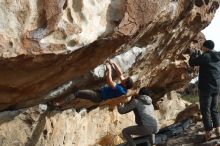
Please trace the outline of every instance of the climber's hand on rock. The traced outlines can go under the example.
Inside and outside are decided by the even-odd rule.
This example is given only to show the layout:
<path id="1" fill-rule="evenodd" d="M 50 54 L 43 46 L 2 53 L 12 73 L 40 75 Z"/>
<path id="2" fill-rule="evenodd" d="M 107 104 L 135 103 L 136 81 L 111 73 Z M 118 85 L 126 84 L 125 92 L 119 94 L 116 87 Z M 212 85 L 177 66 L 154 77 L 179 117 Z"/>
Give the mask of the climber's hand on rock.
<path id="1" fill-rule="evenodd" d="M 104 62 L 104 64 L 108 64 L 110 59 L 106 59 Z"/>
<path id="2" fill-rule="evenodd" d="M 111 66 L 108 62 L 106 65 L 106 68 L 108 71 L 111 70 Z"/>
<path id="3" fill-rule="evenodd" d="M 110 59 L 109 58 L 109 63 L 112 64 L 114 64 L 114 61 Z"/>

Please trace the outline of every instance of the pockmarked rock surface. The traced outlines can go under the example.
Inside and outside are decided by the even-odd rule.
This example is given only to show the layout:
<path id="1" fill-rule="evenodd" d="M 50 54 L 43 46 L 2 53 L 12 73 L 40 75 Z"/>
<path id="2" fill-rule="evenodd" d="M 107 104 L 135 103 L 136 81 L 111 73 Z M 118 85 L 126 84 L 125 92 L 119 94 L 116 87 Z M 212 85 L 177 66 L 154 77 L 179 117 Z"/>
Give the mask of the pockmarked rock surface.
<path id="1" fill-rule="evenodd" d="M 62 112 L 50 111 L 44 111 L 44 106 L 39 107 L 38 105 L 58 98 L 67 96 L 78 89 L 87 88 L 95 89 L 105 84 L 104 74 L 105 70 L 104 62 L 108 59 L 112 59 L 121 66 L 124 74 L 131 76 L 135 81 L 135 89 L 146 86 L 152 89 L 154 105 L 159 101 L 161 109 L 157 112 L 163 126 L 171 123 L 178 112 L 183 110 L 186 106 L 185 101 L 174 98 L 161 100 L 166 93 L 184 86 L 196 75 L 196 69 L 190 68 L 188 64 L 190 42 L 196 43 L 199 48 L 206 37 L 200 32 L 210 24 L 219 5 L 220 0 L 181 0 L 177 1 L 171 0 L 90 0 L 0 0 L 0 111 L 0 145 L 40 145 L 52 145 L 61 146 L 78 145 L 82 146 L 95 145 L 114 145 L 122 142 L 120 132 L 124 127 L 134 124 L 132 115 L 120 116 L 115 109 L 111 109 L 98 107 L 88 113 L 82 111 L 78 113 L 71 109 Z M 173 112 L 168 111 L 170 103 L 175 104 L 172 108 Z M 85 105 L 80 102 L 76 106 Z M 37 106 L 32 108 L 27 107 Z"/>
<path id="2" fill-rule="evenodd" d="M 123 142 L 122 137 L 119 133 L 121 133 L 121 129 L 124 128 L 130 124 L 134 123 L 134 119 L 132 114 L 122 115 L 118 114 L 116 110 L 109 112 L 108 108 L 102 109 L 98 108 L 88 113 L 87 113 L 85 109 L 78 112 L 77 113 L 74 109 L 70 109 L 62 112 L 58 111 L 45 111 L 45 105 L 40 105 L 32 108 L 19 110 L 18 111 L 4 112 L 0 113 L 0 125 L 0 145 L 3 146 L 21 145 L 22 146 L 32 146 L 34 145 L 39 146 L 43 145 L 48 146 L 74 146 L 103 145 L 114 145 Z"/>
<path id="3" fill-rule="evenodd" d="M 0 112 L 0 146 L 18 145 L 33 146 L 33 145 L 40 146 L 44 145 L 47 146 L 105 146 L 114 146 L 118 144 L 124 143 L 123 137 L 121 132 L 123 128 L 128 126 L 135 125 L 134 116 L 132 112 L 128 114 L 122 115 L 118 113 L 116 108 L 110 109 L 107 107 L 103 107 L 97 108 L 89 112 L 86 111 L 86 109 L 76 110 L 72 108 L 67 110 L 61 111 L 50 111 L 46 105 L 40 104 L 39 106 L 11 111 Z M 175 118 L 177 115 L 178 111 L 182 111 L 187 106 L 187 102 L 180 99 L 174 91 L 168 95 L 162 98 L 164 100 L 159 102 L 160 106 L 159 110 L 156 110 L 156 114 L 160 122 L 161 128 L 169 125 L 174 123 Z M 172 105 L 172 109 L 168 106 L 164 105 Z M 167 98 L 167 96 L 172 98 L 173 100 Z"/>
<path id="4" fill-rule="evenodd" d="M 155 107 L 159 110 L 156 110 L 156 114 L 160 123 L 160 127 L 162 128 L 166 126 L 168 126 L 174 123 L 176 119 L 178 114 L 183 110 L 188 107 L 191 103 L 188 102 L 182 99 L 180 94 L 179 94 L 174 91 L 168 93 L 163 97 L 162 97 L 160 101 L 158 101 Z M 184 118 L 183 120 L 185 120 Z"/>
<path id="5" fill-rule="evenodd" d="M 0 23 L 0 33 L 1 37 L 0 42 L 0 65 L 1 69 L 0 76 L 0 110 L 8 109 L 14 109 L 22 107 L 35 105 L 45 101 L 57 97 L 49 94 L 53 91 L 67 84 L 73 89 L 89 87 L 94 88 L 94 85 L 103 84 L 104 80 L 96 77 L 93 73 L 93 69 L 101 64 L 108 58 L 113 58 L 136 49 L 137 53 L 130 59 L 128 54 L 118 61 L 122 64 L 127 64 L 131 61 L 130 65 L 123 69 L 124 72 L 137 78 L 137 87 L 144 86 L 150 86 L 155 92 L 155 101 L 167 92 L 180 87 L 189 82 L 192 77 L 188 70 L 189 68 L 187 63 L 188 55 L 187 50 L 191 41 L 195 40 L 201 30 L 205 28 L 210 23 L 214 16 L 216 10 L 219 6 L 219 1 L 215 0 L 204 1 L 200 0 L 189 1 L 185 0 L 176 1 L 164 0 L 155 1 L 151 0 L 142 1 L 136 0 L 108 0 L 104 1 L 94 0 L 90 1 L 82 0 L 21 0 L 15 1 L 1 0 L 0 5 L 1 20 Z M 78 81 L 82 83 L 77 84 Z"/>

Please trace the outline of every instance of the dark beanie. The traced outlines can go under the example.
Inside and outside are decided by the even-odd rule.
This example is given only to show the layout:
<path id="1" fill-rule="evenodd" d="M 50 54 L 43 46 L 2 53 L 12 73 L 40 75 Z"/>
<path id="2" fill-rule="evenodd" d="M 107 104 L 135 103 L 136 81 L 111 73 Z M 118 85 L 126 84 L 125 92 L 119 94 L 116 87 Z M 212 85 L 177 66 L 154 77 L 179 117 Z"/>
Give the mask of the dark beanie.
<path id="1" fill-rule="evenodd" d="M 138 95 L 139 94 L 140 95 L 145 95 L 150 96 L 150 90 L 146 87 L 142 87 L 139 91 Z"/>
<path id="2" fill-rule="evenodd" d="M 215 45 L 213 41 L 211 40 L 207 40 L 203 43 L 203 47 L 205 47 L 209 49 L 209 50 L 213 50 Z"/>

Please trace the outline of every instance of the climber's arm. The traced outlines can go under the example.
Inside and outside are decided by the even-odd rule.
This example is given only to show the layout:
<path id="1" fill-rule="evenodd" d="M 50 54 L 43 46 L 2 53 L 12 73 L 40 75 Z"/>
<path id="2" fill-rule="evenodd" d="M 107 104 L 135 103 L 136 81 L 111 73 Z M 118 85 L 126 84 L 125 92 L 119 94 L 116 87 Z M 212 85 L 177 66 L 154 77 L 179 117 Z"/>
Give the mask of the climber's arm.
<path id="1" fill-rule="evenodd" d="M 131 99 L 128 103 L 124 104 L 122 104 L 118 105 L 118 112 L 121 114 L 125 114 L 131 111 L 135 108 L 136 108 L 137 103 L 136 99 Z"/>
<path id="2" fill-rule="evenodd" d="M 117 77 L 121 80 L 121 81 L 125 79 L 125 77 L 123 75 L 121 68 L 118 66 L 120 65 L 118 65 L 114 62 L 113 61 L 109 61 L 109 62 L 114 69 L 115 69 Z"/>
<path id="3" fill-rule="evenodd" d="M 114 88 L 116 85 L 117 84 L 113 81 L 112 76 L 112 70 L 110 65 L 108 63 L 106 66 L 107 70 L 106 77 L 108 85 L 112 88 Z"/>

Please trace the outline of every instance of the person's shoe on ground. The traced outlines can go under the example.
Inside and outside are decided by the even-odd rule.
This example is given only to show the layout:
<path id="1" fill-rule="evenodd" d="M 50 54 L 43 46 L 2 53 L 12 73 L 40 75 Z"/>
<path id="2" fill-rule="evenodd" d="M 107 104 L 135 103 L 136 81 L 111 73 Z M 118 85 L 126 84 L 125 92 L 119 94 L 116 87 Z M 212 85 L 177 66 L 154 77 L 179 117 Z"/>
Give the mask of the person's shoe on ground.
<path id="1" fill-rule="evenodd" d="M 204 134 L 205 141 L 210 141 L 211 140 L 219 137 L 219 132 L 218 134 L 217 128 L 215 131 L 211 130 L 212 131 L 206 131 L 205 136 Z"/>
<path id="2" fill-rule="evenodd" d="M 216 135 L 219 139 L 220 137 L 220 127 L 217 127 L 215 130 Z"/>

